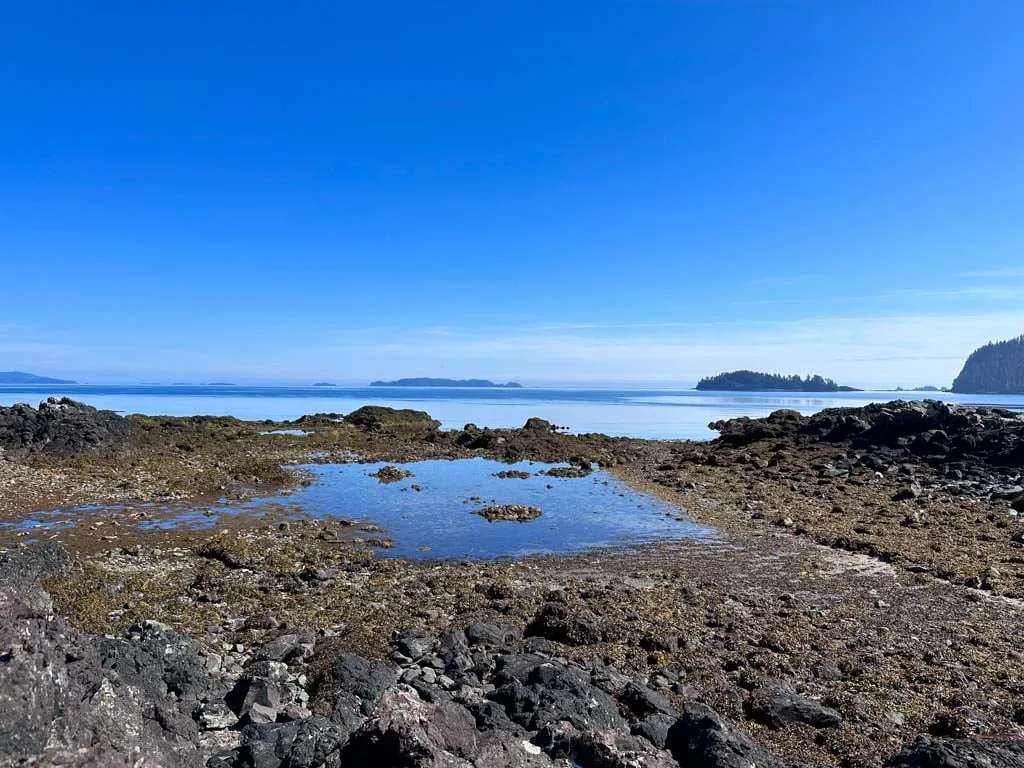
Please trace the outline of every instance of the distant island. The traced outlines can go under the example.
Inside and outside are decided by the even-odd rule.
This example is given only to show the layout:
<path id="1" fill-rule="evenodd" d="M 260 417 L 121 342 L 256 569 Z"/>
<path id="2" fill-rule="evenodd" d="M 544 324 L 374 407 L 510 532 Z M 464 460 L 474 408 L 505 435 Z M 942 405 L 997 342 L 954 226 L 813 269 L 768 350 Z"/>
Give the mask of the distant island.
<path id="1" fill-rule="evenodd" d="M 228 382 L 208 382 L 201 385 L 204 386 L 238 386 L 234 383 Z"/>
<path id="2" fill-rule="evenodd" d="M 9 371 L 5 372 L 0 372 L 0 384 L 23 384 L 27 385 L 38 384 L 76 384 L 75 381 L 36 375 L 19 371 Z"/>
<path id="3" fill-rule="evenodd" d="M 329 382 L 316 382 L 311 386 L 318 387 L 332 387 L 337 386 L 336 384 Z"/>
<path id="4" fill-rule="evenodd" d="M 834 380 L 817 375 L 802 377 L 795 375 L 789 376 L 757 372 L 746 370 L 739 370 L 701 379 L 696 386 L 697 391 L 783 391 L 806 392 L 853 392 L 861 390 L 850 387 L 838 385 Z"/>
<path id="5" fill-rule="evenodd" d="M 967 394 L 1024 394 L 1024 334 L 1013 339 L 999 342 L 989 343 L 974 351 L 967 359 L 961 372 L 953 382 L 951 392 Z"/>
<path id="6" fill-rule="evenodd" d="M 435 387 L 488 388 L 520 388 L 523 386 L 516 382 L 510 382 L 503 384 L 481 379 L 467 379 L 459 380 L 443 378 L 404 378 L 392 381 L 377 381 L 371 382 L 370 387 Z"/>
<path id="7" fill-rule="evenodd" d="M 896 387 L 895 392 L 931 392 L 935 393 L 942 392 L 948 392 L 949 388 L 942 388 L 929 385 L 921 386 L 922 387 L 910 388 Z"/>

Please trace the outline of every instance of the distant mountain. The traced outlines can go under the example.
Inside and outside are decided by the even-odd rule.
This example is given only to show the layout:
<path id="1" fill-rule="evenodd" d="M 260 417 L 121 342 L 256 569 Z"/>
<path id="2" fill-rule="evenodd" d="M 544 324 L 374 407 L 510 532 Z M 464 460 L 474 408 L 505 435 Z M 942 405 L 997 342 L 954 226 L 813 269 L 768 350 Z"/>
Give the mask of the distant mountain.
<path id="1" fill-rule="evenodd" d="M 475 388 L 522 388 L 521 384 L 514 382 L 502 384 L 480 379 L 472 379 L 458 380 L 442 378 L 404 378 L 393 381 L 377 381 L 371 382 L 370 386 L 375 387 L 452 387 Z"/>
<path id="2" fill-rule="evenodd" d="M 18 371 L 10 371 L 6 372 L 0 372 L 0 384 L 75 384 L 75 381 L 67 380 L 36 375 Z"/>
<path id="3" fill-rule="evenodd" d="M 739 370 L 704 378 L 698 382 L 696 389 L 702 391 L 784 391 L 807 392 L 840 392 L 861 391 L 853 388 L 839 385 L 833 380 L 816 375 L 803 378 L 797 375 L 789 376 L 756 372 L 745 370 Z"/>
<path id="4" fill-rule="evenodd" d="M 970 394 L 1024 394 L 1024 334 L 1013 339 L 987 344 L 976 350 L 967 358 L 962 370 L 953 383 L 952 392 Z"/>

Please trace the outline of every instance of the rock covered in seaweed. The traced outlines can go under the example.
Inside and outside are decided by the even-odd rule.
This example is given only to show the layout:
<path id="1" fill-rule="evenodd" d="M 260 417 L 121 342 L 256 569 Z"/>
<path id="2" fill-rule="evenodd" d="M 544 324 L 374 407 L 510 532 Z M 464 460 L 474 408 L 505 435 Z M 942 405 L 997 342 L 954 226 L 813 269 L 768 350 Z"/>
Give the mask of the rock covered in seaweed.
<path id="1" fill-rule="evenodd" d="M 342 417 L 344 422 L 365 430 L 373 432 L 382 431 L 406 431 L 423 432 L 435 430 L 440 427 L 440 422 L 434 419 L 427 412 L 410 409 L 396 409 L 384 406 L 366 405 Z"/>
<path id="2" fill-rule="evenodd" d="M 406 469 L 391 465 L 388 465 L 383 467 L 375 473 L 371 473 L 370 476 L 378 479 L 381 483 L 386 484 L 398 482 L 414 476 L 414 473 Z"/>
<path id="3" fill-rule="evenodd" d="M 529 522 L 541 516 L 542 512 L 540 508 L 525 505 L 513 504 L 504 504 L 502 505 L 490 505 L 474 511 L 474 513 L 492 522 Z"/>

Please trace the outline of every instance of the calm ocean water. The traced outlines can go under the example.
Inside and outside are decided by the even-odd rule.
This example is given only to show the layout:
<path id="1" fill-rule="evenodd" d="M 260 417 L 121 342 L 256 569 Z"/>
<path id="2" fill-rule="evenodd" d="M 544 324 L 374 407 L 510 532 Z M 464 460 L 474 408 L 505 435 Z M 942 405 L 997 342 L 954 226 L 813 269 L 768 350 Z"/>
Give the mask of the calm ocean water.
<path id="1" fill-rule="evenodd" d="M 124 413 L 159 415 L 229 415 L 248 420 L 291 420 L 308 413 L 323 412 L 345 413 L 368 403 L 426 410 L 447 428 L 460 427 L 469 422 L 492 427 L 519 427 L 531 416 L 541 417 L 578 433 L 591 432 L 639 437 L 705 439 L 716 436 L 706 425 L 718 419 L 742 416 L 760 417 L 782 407 L 810 414 L 829 407 L 858 406 L 877 401 L 931 397 L 959 403 L 988 404 L 1024 410 L 1024 396 L 975 396 L 932 393 L 859 392 L 812 395 L 801 393 L 713 393 L 690 390 L 584 389 L 461 389 L 336 387 L 160 386 L 49 385 L 29 387 L 0 386 L 0 406 L 24 401 L 34 404 L 49 396 L 69 396 L 95 406 Z"/>

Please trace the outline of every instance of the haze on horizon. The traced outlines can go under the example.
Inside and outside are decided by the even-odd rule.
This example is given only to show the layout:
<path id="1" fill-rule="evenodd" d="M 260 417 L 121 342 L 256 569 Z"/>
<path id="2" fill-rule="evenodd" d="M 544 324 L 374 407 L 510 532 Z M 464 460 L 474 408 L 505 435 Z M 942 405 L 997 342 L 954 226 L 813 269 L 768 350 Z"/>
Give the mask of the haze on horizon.
<path id="1" fill-rule="evenodd" d="M 1021 139 L 1024 3 L 926 2 L 567 2 L 555 4 L 404 3 L 328 7 L 228 0 L 213 5 L 21 4 L 7 8 L 0 36 L 0 260 L 0 367 L 84 381 L 366 382 L 410 376 L 477 377 L 528 384 L 692 384 L 702 376 L 739 368 L 826 376 L 859 388 L 949 384 L 975 346 L 1024 332 L 1024 143 Z"/>

